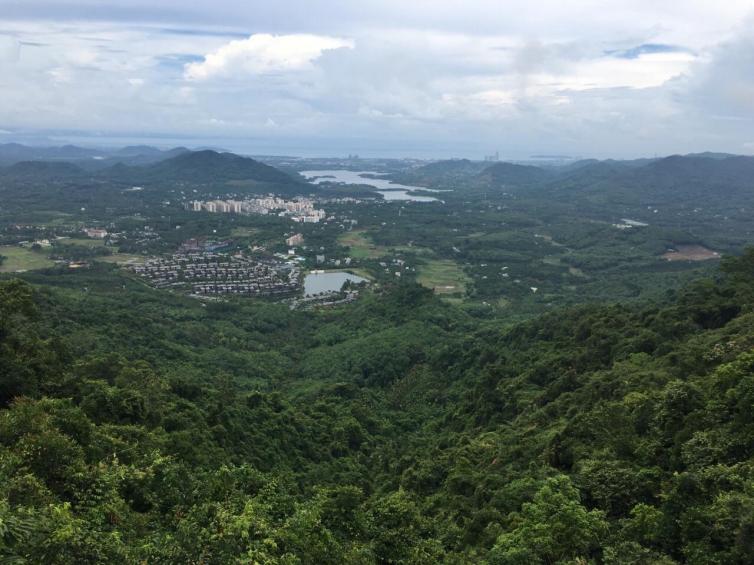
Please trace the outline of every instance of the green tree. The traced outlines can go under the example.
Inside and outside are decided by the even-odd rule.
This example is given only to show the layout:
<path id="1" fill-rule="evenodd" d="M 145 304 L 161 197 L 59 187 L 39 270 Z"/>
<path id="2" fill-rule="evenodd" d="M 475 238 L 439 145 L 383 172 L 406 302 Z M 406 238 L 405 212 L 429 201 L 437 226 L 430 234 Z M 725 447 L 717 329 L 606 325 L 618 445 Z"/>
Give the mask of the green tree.
<path id="1" fill-rule="evenodd" d="M 499 536 L 489 555 L 489 563 L 495 565 L 511 565 L 523 563 L 564 563 L 578 559 L 587 559 L 596 555 L 607 533 L 607 525 L 603 512 L 595 510 L 589 511 L 581 504 L 579 493 L 568 477 L 561 475 L 547 480 L 534 497 L 532 502 L 524 504 L 520 512 L 511 517 L 512 530 Z"/>

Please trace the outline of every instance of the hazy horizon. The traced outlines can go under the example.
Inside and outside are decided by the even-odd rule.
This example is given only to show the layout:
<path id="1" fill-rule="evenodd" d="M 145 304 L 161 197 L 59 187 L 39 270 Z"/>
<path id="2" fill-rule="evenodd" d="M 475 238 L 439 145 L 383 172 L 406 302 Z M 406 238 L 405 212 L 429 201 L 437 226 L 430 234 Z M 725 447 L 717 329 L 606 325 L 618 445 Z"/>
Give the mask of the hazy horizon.
<path id="1" fill-rule="evenodd" d="M 0 141 L 0 145 L 14 143 L 35 148 L 52 148 L 71 145 L 86 149 L 108 151 L 143 145 L 163 150 L 167 150 L 184 147 L 192 151 L 209 150 L 234 153 L 239 155 L 259 158 L 268 157 L 281 158 L 285 157 L 307 159 L 343 159 L 353 156 L 363 159 L 396 159 L 434 161 L 458 159 L 465 159 L 473 161 L 483 161 L 497 152 L 499 161 L 523 162 L 574 161 L 593 159 L 612 160 L 654 159 L 680 155 L 711 153 L 751 156 L 745 153 L 734 153 L 703 150 L 684 153 L 674 152 L 658 154 L 640 154 L 628 156 L 593 155 L 536 153 L 532 154 L 503 154 L 494 150 L 483 154 L 479 153 L 462 154 L 458 153 L 438 154 L 431 152 L 402 152 L 398 150 L 373 150 L 361 153 L 357 151 L 341 151 L 304 147 L 281 147 L 276 152 L 273 147 L 266 151 L 254 150 L 253 146 L 245 145 L 243 141 L 233 140 L 201 139 L 158 137 L 109 137 L 65 136 L 45 137 L 10 136 Z M 246 151 L 242 147 L 253 147 Z"/>

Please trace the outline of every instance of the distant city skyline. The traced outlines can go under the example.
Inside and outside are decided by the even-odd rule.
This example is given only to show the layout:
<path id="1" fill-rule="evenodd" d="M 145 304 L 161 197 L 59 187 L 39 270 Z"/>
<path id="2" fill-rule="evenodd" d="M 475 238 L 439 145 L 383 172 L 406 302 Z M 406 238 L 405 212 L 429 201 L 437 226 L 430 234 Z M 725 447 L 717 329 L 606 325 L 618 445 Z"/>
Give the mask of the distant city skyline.
<path id="1" fill-rule="evenodd" d="M 130 1 L 58 0 L 0 0 L 0 143 L 10 142 L 115 146 L 143 143 L 164 147 L 179 145 L 221 147 L 238 153 L 320 157 L 358 154 L 363 157 L 482 158 L 499 152 L 500 159 L 524 159 L 541 154 L 604 158 L 627 158 L 707 151 L 754 154 L 754 0 L 732 0 L 715 4 L 700 0 L 671 4 L 641 0 L 514 3 L 488 0 L 399 2 L 395 0 L 323 1 L 283 0 L 274 4 L 263 2 Z"/>

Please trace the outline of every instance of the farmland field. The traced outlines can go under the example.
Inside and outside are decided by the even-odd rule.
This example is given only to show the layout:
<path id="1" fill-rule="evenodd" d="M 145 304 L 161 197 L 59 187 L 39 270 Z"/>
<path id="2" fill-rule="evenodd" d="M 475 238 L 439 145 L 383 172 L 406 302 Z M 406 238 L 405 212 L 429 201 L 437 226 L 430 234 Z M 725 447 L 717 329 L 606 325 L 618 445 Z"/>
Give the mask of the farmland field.
<path id="1" fill-rule="evenodd" d="M 468 277 L 461 269 L 458 264 L 451 260 L 430 260 L 418 267 L 417 282 L 428 288 L 432 288 L 437 295 L 461 295 L 465 292 L 468 281 Z"/>
<path id="2" fill-rule="evenodd" d="M 144 256 L 131 254 L 121 253 L 112 253 L 114 254 L 95 258 L 97 259 L 95 260 L 109 263 L 122 264 L 139 264 L 144 262 L 145 258 Z"/>
<path id="3" fill-rule="evenodd" d="M 75 245 L 92 248 L 97 248 L 104 247 L 105 243 L 104 239 L 73 238 L 57 239 L 57 243 L 61 245 Z"/>
<path id="4" fill-rule="evenodd" d="M 53 261 L 49 259 L 44 251 L 34 251 L 30 249 L 14 246 L 2 246 L 0 249 L 0 254 L 6 258 L 0 267 L 0 272 L 5 273 L 41 269 L 54 265 Z"/>
<path id="5" fill-rule="evenodd" d="M 363 230 L 345 232 L 339 236 L 338 241 L 341 245 L 350 247 L 350 255 L 357 259 L 377 258 L 385 255 L 387 250 L 383 247 L 375 245 L 369 238 Z"/>

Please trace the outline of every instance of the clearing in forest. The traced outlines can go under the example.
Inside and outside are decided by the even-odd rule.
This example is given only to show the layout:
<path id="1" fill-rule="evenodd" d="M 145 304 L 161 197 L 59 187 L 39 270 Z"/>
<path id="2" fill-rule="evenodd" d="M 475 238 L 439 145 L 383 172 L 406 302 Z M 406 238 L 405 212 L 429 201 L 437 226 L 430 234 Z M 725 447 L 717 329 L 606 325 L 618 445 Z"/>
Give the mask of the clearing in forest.
<path id="1" fill-rule="evenodd" d="M 720 254 L 705 247 L 700 245 L 676 245 L 673 250 L 666 252 L 662 257 L 669 261 L 700 261 L 720 258 Z"/>
<path id="2" fill-rule="evenodd" d="M 64 238 L 58 240 L 55 242 L 61 245 L 76 245 L 91 248 L 95 248 L 104 247 L 105 243 L 104 239 L 73 238 Z"/>
<path id="3" fill-rule="evenodd" d="M 33 270 L 47 268 L 53 266 L 54 262 L 48 257 L 44 251 L 37 251 L 17 246 L 0 246 L 0 255 L 5 257 L 4 261 L 0 266 L 0 272 L 13 272 Z"/>
<path id="4" fill-rule="evenodd" d="M 96 257 L 95 260 L 109 263 L 113 263 L 121 265 L 131 265 L 144 263 L 146 258 L 144 256 L 140 255 L 121 253 L 114 253 L 111 255 Z"/>
<path id="5" fill-rule="evenodd" d="M 417 278 L 417 282 L 426 287 L 433 289 L 436 294 L 441 295 L 464 295 L 469 279 L 458 264 L 451 260 L 437 260 L 429 260 L 425 262 L 418 267 Z"/>
<path id="6" fill-rule="evenodd" d="M 338 241 L 341 245 L 350 247 L 350 256 L 356 259 L 372 259 L 384 256 L 387 252 L 386 248 L 374 244 L 364 230 L 353 230 L 342 234 L 338 237 Z"/>

